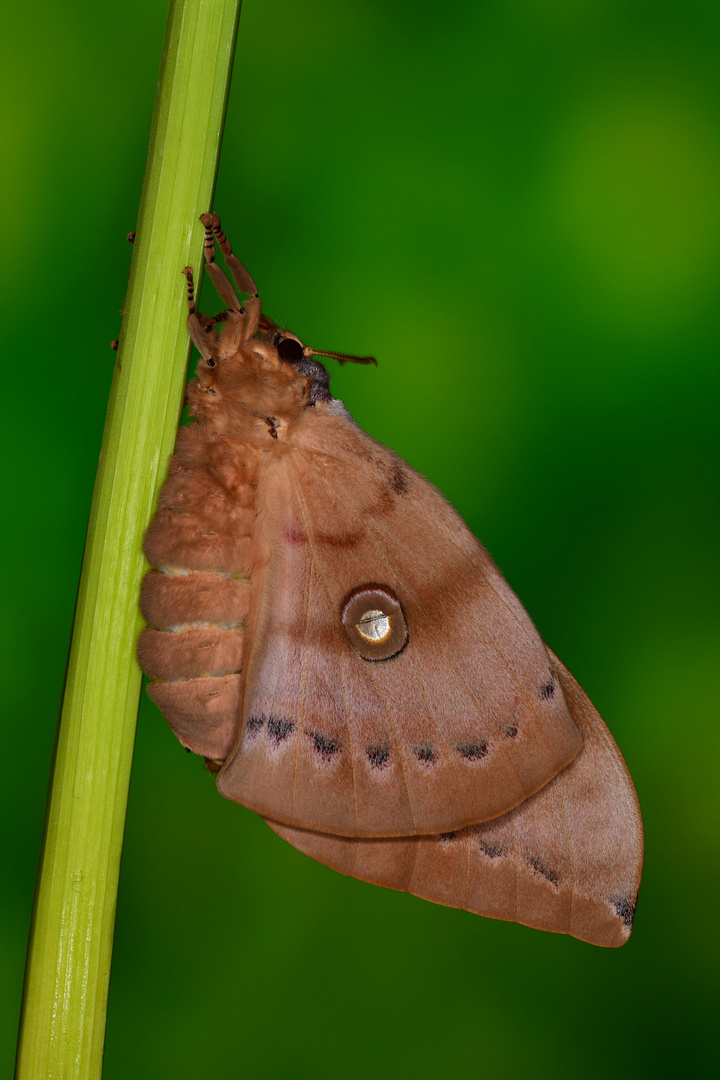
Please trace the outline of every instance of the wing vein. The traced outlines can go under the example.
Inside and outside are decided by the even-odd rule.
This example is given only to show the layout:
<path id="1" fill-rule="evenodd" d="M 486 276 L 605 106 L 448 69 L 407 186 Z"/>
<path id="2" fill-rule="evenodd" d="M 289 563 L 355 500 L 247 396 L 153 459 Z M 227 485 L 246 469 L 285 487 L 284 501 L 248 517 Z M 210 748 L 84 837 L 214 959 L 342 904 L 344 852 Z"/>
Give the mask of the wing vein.
<path id="1" fill-rule="evenodd" d="M 301 741 L 304 733 L 305 711 L 305 697 L 307 673 L 307 664 L 306 660 L 309 617 L 309 606 L 313 567 L 311 562 L 308 574 L 307 573 L 303 611 L 303 636 L 301 662 L 301 679 L 299 720 L 295 756 L 291 805 L 291 821 L 295 822 L 295 801 L 301 749 Z"/>

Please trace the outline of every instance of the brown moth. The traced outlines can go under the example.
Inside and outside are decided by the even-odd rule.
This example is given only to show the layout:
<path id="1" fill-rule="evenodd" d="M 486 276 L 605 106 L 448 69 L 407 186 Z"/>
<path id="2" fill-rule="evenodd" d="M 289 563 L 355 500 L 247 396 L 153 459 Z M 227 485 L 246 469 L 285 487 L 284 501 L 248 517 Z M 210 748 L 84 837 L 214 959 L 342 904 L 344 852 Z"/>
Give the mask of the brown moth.
<path id="1" fill-rule="evenodd" d="M 139 637 L 138 658 L 152 680 L 148 690 L 183 745 L 206 759 L 223 795 L 260 813 L 274 831 L 300 850 L 345 874 L 477 913 L 563 933 L 603 946 L 621 946 L 630 935 L 642 865 L 642 824 L 633 785 L 616 744 L 582 689 L 546 645 L 489 556 L 441 494 L 399 457 L 363 432 L 329 391 L 329 375 L 316 356 L 373 362 L 310 348 L 264 315 L 254 282 L 225 239 L 218 214 L 205 214 L 205 260 L 226 310 L 211 319 L 195 311 L 192 271 L 188 269 L 189 332 L 202 357 L 186 395 L 194 421 L 181 430 L 144 548 L 153 568 L 144 579 L 140 607 L 149 626 Z M 244 305 L 215 259 L 215 238 L 223 253 Z"/>

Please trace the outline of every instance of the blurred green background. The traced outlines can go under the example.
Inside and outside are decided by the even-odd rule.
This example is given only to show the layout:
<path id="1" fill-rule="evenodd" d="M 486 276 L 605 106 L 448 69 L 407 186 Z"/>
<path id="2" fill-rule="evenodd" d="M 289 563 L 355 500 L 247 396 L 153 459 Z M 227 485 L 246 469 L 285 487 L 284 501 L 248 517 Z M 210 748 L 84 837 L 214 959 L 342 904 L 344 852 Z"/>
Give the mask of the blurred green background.
<path id="1" fill-rule="evenodd" d="M 633 939 L 617 952 L 443 908 L 341 877 L 292 851 L 252 814 L 220 798 L 198 760 L 185 755 L 147 698 L 141 707 L 121 879 L 105 1063 L 105 1079 L 453 1076 L 627 1078 L 710 1074 L 717 1051 L 718 728 L 718 290 L 720 286 L 720 6 L 713 0 L 462 0 L 442 5 L 410 0 L 245 0 L 215 206 L 273 315 L 316 346 L 378 356 L 379 368 L 333 368 L 333 387 L 364 428 L 403 454 L 447 494 L 489 548 L 547 640 L 583 684 L 612 728 L 635 779 L 647 831 L 646 868 Z M 2 262 L 4 389 L 3 782 L 0 1051 L 4 1073 L 11 1069 L 46 787 L 82 550 L 130 255 L 124 236 L 135 224 L 166 13 L 165 0 L 127 0 L 120 6 L 39 1 L 6 13 L 2 54 L 5 164 L 0 177 L 7 247 Z"/>

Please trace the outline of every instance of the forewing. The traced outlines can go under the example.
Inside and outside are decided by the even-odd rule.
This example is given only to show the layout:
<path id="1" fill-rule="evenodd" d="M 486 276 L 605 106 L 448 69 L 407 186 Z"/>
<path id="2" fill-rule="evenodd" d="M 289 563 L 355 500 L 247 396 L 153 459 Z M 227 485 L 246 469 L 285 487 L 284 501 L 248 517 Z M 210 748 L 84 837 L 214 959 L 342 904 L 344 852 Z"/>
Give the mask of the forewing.
<path id="1" fill-rule="evenodd" d="M 575 760 L 540 791 L 505 816 L 452 833 L 430 837 L 378 839 L 350 839 L 297 829 L 269 821 L 270 827 L 299 850 L 345 874 L 485 916 L 518 922 L 540 929 L 568 934 L 601 946 L 621 946 L 630 936 L 642 869 L 643 839 L 640 812 L 630 776 L 615 742 L 589 699 L 557 658 L 553 659 L 565 697 L 585 741 Z"/>
<path id="2" fill-rule="evenodd" d="M 392 836 L 448 831 L 499 816 L 543 786 L 578 753 L 582 740 L 566 704 L 549 655 L 530 620 L 488 556 L 438 490 L 346 419 L 320 429 L 307 427 L 292 449 L 267 466 L 261 487 L 264 502 L 259 515 L 270 556 L 246 645 L 247 666 L 241 738 L 218 777 L 222 794 L 284 823 L 350 836 Z M 353 591 L 372 584 L 397 596 L 409 631 L 407 645 L 389 659 L 369 660 L 358 652 L 342 622 L 342 610 Z"/>

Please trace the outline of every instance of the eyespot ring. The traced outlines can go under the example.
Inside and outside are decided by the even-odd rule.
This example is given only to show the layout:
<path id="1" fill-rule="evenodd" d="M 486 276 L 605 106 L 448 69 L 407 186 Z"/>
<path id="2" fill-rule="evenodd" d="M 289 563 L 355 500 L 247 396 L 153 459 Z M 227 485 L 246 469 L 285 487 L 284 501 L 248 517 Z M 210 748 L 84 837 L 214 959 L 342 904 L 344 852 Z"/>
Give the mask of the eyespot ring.
<path id="1" fill-rule="evenodd" d="M 399 654 L 405 647 L 409 639 L 407 624 L 399 599 L 389 587 L 371 583 L 354 589 L 344 601 L 340 615 L 349 640 L 360 655 L 366 660 L 375 661 L 389 659 Z"/>

